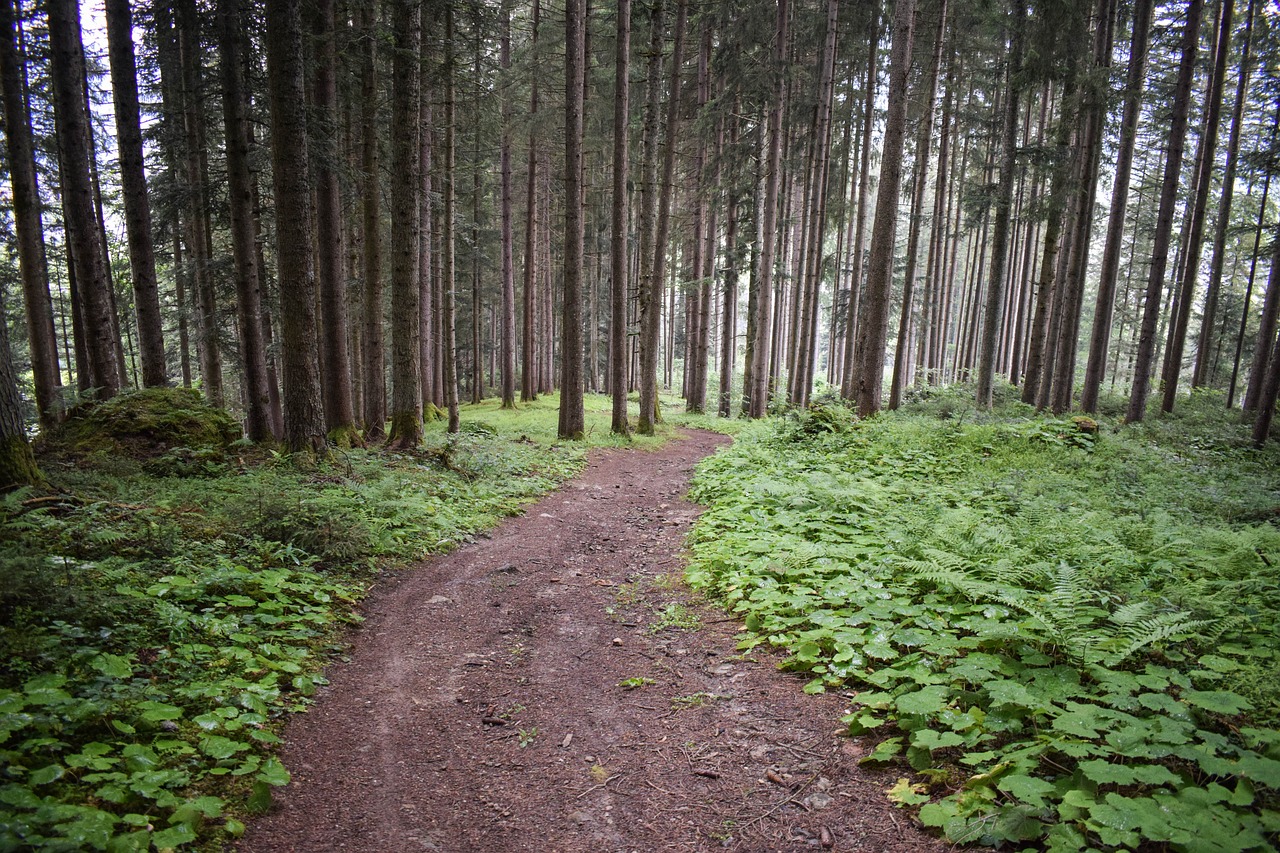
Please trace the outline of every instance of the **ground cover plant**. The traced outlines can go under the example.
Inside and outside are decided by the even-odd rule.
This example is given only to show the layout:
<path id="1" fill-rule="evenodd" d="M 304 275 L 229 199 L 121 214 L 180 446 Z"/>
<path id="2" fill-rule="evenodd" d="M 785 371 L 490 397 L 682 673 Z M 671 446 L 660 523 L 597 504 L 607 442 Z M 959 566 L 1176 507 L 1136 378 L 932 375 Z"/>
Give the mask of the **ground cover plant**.
<path id="1" fill-rule="evenodd" d="M 953 393 L 906 412 L 858 422 L 842 407 L 827 406 L 752 426 L 727 450 L 702 464 L 692 496 L 710 507 L 695 530 L 689 578 L 745 618 L 744 650 L 764 643 L 787 650 L 786 667 L 811 676 L 807 690 L 842 690 L 849 698 L 848 731 L 872 744 L 865 760 L 901 768 L 903 777 L 888 795 L 954 842 L 1060 850 L 1160 847 L 1187 850 L 1274 850 L 1280 824 L 1280 534 L 1273 522 L 1280 499 L 1280 461 L 1274 448 L 1256 452 L 1216 398 L 1194 400 L 1182 417 L 1129 428 L 1084 419 L 1037 417 L 1015 406 L 996 416 L 975 413 Z"/>
<path id="2" fill-rule="evenodd" d="M 323 663 L 341 650 L 341 628 L 360 620 L 355 606 L 380 571 L 454 547 L 580 471 L 588 446 L 618 444 L 608 431 L 608 398 L 590 397 L 587 443 L 556 444 L 556 399 L 547 396 L 512 413 L 491 404 L 465 408 L 462 433 L 448 436 L 440 423 L 429 424 L 425 444 L 415 452 L 388 454 L 376 449 L 334 452 L 325 462 L 286 456 L 220 440 L 210 445 L 183 446 L 181 436 L 206 435 L 201 419 L 223 426 L 222 419 L 190 395 L 172 394 L 171 411 L 146 391 L 131 410 L 127 398 L 113 402 L 111 414 L 132 430 L 143 415 L 192 424 L 132 454 L 140 442 L 102 441 L 105 420 L 49 451 L 42 462 L 54 491 L 18 491 L 0 498 L 0 796 L 0 850 L 167 849 L 244 832 L 243 817 L 270 806 L 270 790 L 290 777 L 272 752 L 282 714 L 304 707 L 322 680 Z"/>

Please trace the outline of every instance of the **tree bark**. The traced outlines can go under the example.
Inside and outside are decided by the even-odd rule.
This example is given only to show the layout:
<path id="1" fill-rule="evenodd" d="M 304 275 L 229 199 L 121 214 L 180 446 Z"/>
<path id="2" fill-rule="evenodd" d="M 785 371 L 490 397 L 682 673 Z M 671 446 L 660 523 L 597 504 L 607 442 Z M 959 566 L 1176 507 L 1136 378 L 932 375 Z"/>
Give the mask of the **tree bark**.
<path id="1" fill-rule="evenodd" d="M 765 183 L 759 235 L 759 264 L 755 291 L 756 297 L 755 327 L 751 350 L 751 386 L 749 392 L 748 417 L 763 418 L 768 412 L 770 348 L 773 329 L 773 278 L 777 240 L 777 213 L 779 188 L 781 181 L 781 162 L 783 131 L 782 120 L 787 94 L 786 66 L 788 35 L 788 0 L 778 0 L 773 59 L 773 72 L 777 78 L 777 87 L 768 111 L 767 142 L 767 163 L 765 167 Z"/>
<path id="2" fill-rule="evenodd" d="M 17 387 L 8 338 L 8 320 L 0 304 L 0 492 L 6 492 L 17 487 L 43 485 L 44 480 L 27 439 L 25 425 L 22 415 L 22 403 Z"/>
<path id="3" fill-rule="evenodd" d="M 301 0 L 268 0 L 266 7 L 268 80 L 272 126 L 271 148 L 276 215 L 278 284 L 280 289 L 283 383 L 284 440 L 290 451 L 324 454 L 326 449 L 317 344 L 316 287 L 311 227 L 308 153 L 302 37 Z"/>
<path id="4" fill-rule="evenodd" d="M 1026 10 L 1024 0 L 1012 0 L 1012 34 L 1006 76 L 1006 88 L 1002 126 L 999 174 L 994 203 L 995 211 L 993 229 L 991 266 L 984 308 L 984 322 L 980 344 L 975 392 L 977 406 L 988 409 L 992 408 L 997 337 L 1000 318 L 1004 310 L 1006 283 L 1006 266 L 1011 224 L 1011 215 L 1017 147 L 1017 131 L 1022 83 L 1020 79 Z"/>
<path id="5" fill-rule="evenodd" d="M 343 267 L 343 230 L 342 201 L 338 178 L 337 109 L 337 54 L 334 0 L 315 0 L 312 16 L 315 57 L 312 113 L 314 145 L 311 150 L 317 207 L 316 213 L 321 335 L 321 381 L 327 431 L 331 440 L 341 448 L 361 443 L 355 422 L 347 330 L 346 282 Z"/>
<path id="6" fill-rule="evenodd" d="M 363 417 L 366 442 L 376 442 L 384 439 L 387 408 L 385 373 L 384 294 L 382 271 L 381 196 L 378 127 L 378 25 L 378 0 L 367 0 L 359 5 L 361 37 L 361 185 L 363 244 L 363 300 L 364 348 L 362 369 L 364 393 Z"/>
<path id="7" fill-rule="evenodd" d="M 1260 337 L 1257 345 L 1259 350 L 1269 352 L 1269 358 L 1264 371 L 1260 371 L 1261 376 L 1260 389 L 1257 401 L 1257 414 L 1253 424 L 1252 437 L 1256 447 L 1261 448 L 1268 438 L 1280 389 L 1280 336 L 1275 336 L 1275 323 L 1267 337 Z M 1280 292 L 1280 226 L 1274 237 L 1268 285 L 1268 300 Z M 1255 369 L 1259 362 L 1255 358 Z"/>
<path id="8" fill-rule="evenodd" d="M 1250 0 L 1247 11 L 1238 72 L 1238 79 L 1215 229 L 1210 277 L 1206 294 L 1201 327 L 1197 343 L 1197 353 L 1193 374 L 1193 387 L 1201 387 L 1209 381 L 1209 354 L 1213 347 L 1214 331 L 1226 253 L 1226 240 L 1232 206 L 1244 104 L 1248 94 L 1255 0 Z"/>
<path id="9" fill-rule="evenodd" d="M 845 342 L 842 374 L 841 395 L 846 401 L 855 399 L 856 372 L 855 355 L 857 347 L 858 322 L 863 286 L 863 270 L 868 200 L 870 192 L 870 164 L 872 132 L 874 124 L 877 81 L 877 56 L 879 40 L 879 11 L 873 11 L 868 50 L 866 89 L 864 102 L 857 198 L 855 208 L 857 220 L 851 252 L 850 265 L 851 269 L 849 295 L 846 307 Z"/>
<path id="10" fill-rule="evenodd" d="M 1146 66 L 1153 0 L 1136 0 L 1133 12 L 1134 18 L 1130 45 L 1126 86 L 1124 92 L 1124 105 L 1112 198 L 1090 343 L 1090 351 L 1081 397 L 1081 408 L 1088 413 L 1096 413 L 1099 393 L 1106 366 L 1114 306 L 1137 126 L 1142 100 L 1142 90 Z"/>
<path id="11" fill-rule="evenodd" d="M 1208 93 L 1205 124 L 1196 165 L 1197 176 L 1195 197 L 1189 214 L 1191 222 L 1182 265 L 1182 286 L 1166 349 L 1162 412 L 1172 412 L 1177 396 L 1193 298 L 1199 272 L 1206 210 L 1215 162 L 1215 155 L 1229 48 L 1234 5 L 1233 0 L 1222 0 L 1219 10 L 1219 20 L 1215 29 L 1216 35 L 1215 62 Z"/>
<path id="12" fill-rule="evenodd" d="M 105 4 L 108 43 L 122 190 L 142 369 L 142 384 L 148 387 L 163 386 L 168 380 L 151 227 L 150 203 L 144 165 L 137 81 L 129 0 L 108 0 Z"/>
<path id="13" fill-rule="evenodd" d="M 585 436 L 584 403 L 582 305 L 584 241 L 583 204 L 583 87 L 585 54 L 584 31 L 586 14 L 583 0 L 566 0 L 565 108 L 565 212 L 563 313 L 558 438 L 568 440 L 582 440 Z"/>
<path id="14" fill-rule="evenodd" d="M 49 288 L 47 260 L 31 125 L 26 102 L 25 57 L 17 39 L 18 21 L 14 0 L 0 0 L 0 80 L 3 86 L 6 147 L 13 199 L 13 211 L 38 420 L 42 429 L 52 428 L 60 418 L 60 379 L 57 346 Z"/>
<path id="15" fill-rule="evenodd" d="M 244 31 L 241 0 L 220 0 L 219 5 L 222 78 L 230 221 L 237 297 L 237 316 L 246 413 L 245 432 L 250 441 L 263 442 L 278 438 L 273 429 L 265 347 L 262 325 L 262 287 L 256 253 L 252 184 L 249 162 L 250 150 L 247 95 L 241 39 Z"/>
<path id="16" fill-rule="evenodd" d="M 526 204 L 526 220 L 522 303 L 523 303 L 521 378 L 521 402 L 530 402 L 536 399 L 538 389 L 536 332 L 537 297 L 538 201 L 537 187 L 538 177 L 538 152 L 537 117 L 539 106 L 538 74 L 534 73 L 530 85 L 529 133 Z M 540 1 L 533 0 L 531 31 L 531 51 L 536 62 L 540 17 Z"/>
<path id="17" fill-rule="evenodd" d="M 452 434 L 460 431 L 456 337 L 455 266 L 455 217 L 456 197 L 455 172 L 456 150 L 456 102 L 455 91 L 456 57 L 454 49 L 454 7 L 449 3 L 445 10 L 445 37 L 444 148 L 441 172 L 443 202 L 441 238 L 441 346 L 445 405 L 448 413 L 447 431 Z"/>
<path id="18" fill-rule="evenodd" d="M 120 391 L 120 368 L 115 341 L 112 304 L 106 271 L 107 259 L 96 215 L 90 171 L 90 132 L 84 98 L 85 74 L 80 38 L 79 8 L 76 0 L 51 0 L 46 5 L 48 16 L 51 68 L 59 157 L 62 169 L 62 191 L 68 248 L 77 291 L 79 313 L 83 324 L 87 381 L 101 399 L 108 399 Z"/>
<path id="19" fill-rule="evenodd" d="M 615 86 L 613 124 L 613 159 L 611 223 L 610 357 L 611 431 L 627 437 L 630 433 L 627 411 L 627 310 L 629 274 L 628 251 L 629 193 L 629 137 L 631 0 L 617 0 Z"/>
<path id="20" fill-rule="evenodd" d="M 1150 384 L 1157 326 L 1160 318 L 1160 304 L 1178 190 L 1188 117 L 1203 0 L 1190 0 L 1181 45 L 1181 56 L 1171 118 L 1165 167 L 1153 243 L 1142 321 L 1134 363 L 1134 374 L 1126 417 L 1127 422 L 1138 422 L 1144 419 Z"/>
<path id="21" fill-rule="evenodd" d="M 513 186 L 511 156 L 512 146 L 512 109 L 510 96 L 504 92 L 502 96 L 502 123 L 500 160 L 501 200 L 501 256 L 502 302 L 500 346 L 501 350 L 501 407 L 506 409 L 515 407 L 516 362 L 515 357 L 516 337 L 515 322 L 516 314 L 513 257 Z M 502 7 L 502 19 L 500 41 L 500 61 L 504 77 L 509 79 L 511 69 L 510 16 L 510 0 L 504 0 Z"/>
<path id="22" fill-rule="evenodd" d="M 389 415 L 388 448 L 410 448 L 420 445 L 423 435 L 423 413 L 420 347 L 421 315 L 419 282 L 420 220 L 419 204 L 421 127 L 419 121 L 421 90 L 420 58 L 421 50 L 421 7 L 415 0 L 391 0 L 396 41 L 393 65 L 392 126 L 399 129 L 392 139 L 392 173 L 391 284 L 392 318 L 392 390 Z"/>
<path id="23" fill-rule="evenodd" d="M 866 284 L 866 295 L 862 302 L 858 327 L 857 377 L 857 405 L 860 416 L 867 417 L 880 411 L 886 350 L 895 234 L 902 168 L 901 160 L 905 133 L 908 82 L 914 32 L 914 0 L 899 0 L 894 13 L 886 123 L 882 147 L 881 167 Z"/>

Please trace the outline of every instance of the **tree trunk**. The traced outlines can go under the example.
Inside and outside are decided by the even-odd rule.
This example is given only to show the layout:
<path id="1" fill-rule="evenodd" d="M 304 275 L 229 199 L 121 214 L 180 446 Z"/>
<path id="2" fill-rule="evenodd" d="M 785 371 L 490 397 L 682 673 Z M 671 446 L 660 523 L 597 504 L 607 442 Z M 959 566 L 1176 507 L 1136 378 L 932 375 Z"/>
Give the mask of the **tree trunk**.
<path id="1" fill-rule="evenodd" d="M 445 34 L 444 155 L 441 171 L 443 198 L 441 241 L 441 346 L 445 406 L 448 414 L 447 431 L 453 435 L 460 430 L 458 387 L 458 373 L 456 360 L 455 245 L 455 217 L 456 197 L 455 174 L 456 150 L 455 89 L 456 59 L 454 51 L 454 10 L 452 4 L 447 4 L 445 12 Z"/>
<path id="2" fill-rule="evenodd" d="M 247 437 L 256 443 L 276 439 L 271 419 L 265 345 L 262 328 L 262 288 L 257 260 L 253 208 L 252 177 L 249 165 L 250 150 L 247 95 L 241 39 L 244 31 L 241 0 L 220 0 L 219 7 L 223 98 L 230 218 L 237 298 L 237 315 L 246 417 L 245 428 Z"/>
<path id="3" fill-rule="evenodd" d="M 538 170 L 538 155 L 537 118 L 539 102 L 538 75 L 534 73 L 530 82 L 529 139 L 527 178 L 526 217 L 523 288 L 523 329 L 521 371 L 521 402 L 530 402 L 536 399 L 538 382 L 537 371 L 536 321 L 537 307 L 537 243 L 538 197 L 537 192 Z M 531 51 L 536 61 L 540 12 L 540 0 L 533 0 L 531 40 Z"/>
<path id="4" fill-rule="evenodd" d="M 754 333 L 752 337 L 750 365 L 751 385 L 748 394 L 747 415 L 752 418 L 763 418 L 768 412 L 770 348 L 773 329 L 773 277 L 777 239 L 777 213 L 779 188 L 781 181 L 781 162 L 783 131 L 782 120 L 787 95 L 786 66 L 788 36 L 788 0 L 778 0 L 773 60 L 773 70 L 777 77 L 777 87 L 768 112 L 767 141 L 763 205 L 758 232 L 759 260 L 756 285 L 753 289 L 756 304 Z"/>
<path id="5" fill-rule="evenodd" d="M 205 397 L 215 406 L 223 406 L 223 383 L 216 293 L 211 276 L 211 231 L 205 146 L 206 137 L 203 104 L 201 98 L 201 77 L 203 69 L 203 53 L 200 40 L 198 14 L 194 0 L 182 0 L 176 4 L 179 63 L 181 71 L 182 124 L 184 133 L 183 160 L 188 201 L 186 207 L 187 245 L 194 303 L 196 307 L 198 351 Z"/>
<path id="6" fill-rule="evenodd" d="M 129 248 L 135 311 L 138 326 L 143 384 L 148 387 L 162 386 L 168 382 L 151 228 L 150 206 L 143 160 L 143 148 L 129 0 L 107 0 L 105 5 L 108 42 L 125 222 Z"/>
<path id="7" fill-rule="evenodd" d="M 362 364 L 364 393 L 363 421 L 367 443 L 384 440 L 387 409 L 385 374 L 384 294 L 382 275 L 381 191 L 378 128 L 377 44 L 378 0 L 365 0 L 359 7 L 361 38 L 361 183 L 363 246 L 363 297 L 364 351 Z"/>
<path id="8" fill-rule="evenodd" d="M 1142 321 L 1134 363 L 1134 374 L 1126 417 L 1127 422 L 1138 422 L 1144 419 L 1153 363 L 1157 328 L 1160 317 L 1160 304 L 1179 185 L 1198 39 L 1203 0 L 1190 0 L 1181 45 L 1181 58 L 1173 103 L 1164 174 L 1154 236 Z"/>
<path id="9" fill-rule="evenodd" d="M 584 257 L 583 186 L 583 114 L 585 49 L 584 36 L 586 12 L 583 0 L 566 0 L 565 104 L 565 208 L 564 271 L 561 371 L 561 389 L 558 424 L 558 438 L 579 441 L 585 437 L 583 363 L 582 302 Z"/>
<path id="10" fill-rule="evenodd" d="M 1205 124 L 1196 165 L 1196 191 L 1190 214 L 1191 224 L 1182 265 L 1182 287 L 1166 350 L 1162 412 L 1172 412 L 1176 400 L 1193 298 L 1198 277 L 1203 240 L 1205 216 L 1215 163 L 1215 155 L 1229 48 L 1234 5 L 1233 0 L 1222 0 L 1216 32 L 1215 62 L 1208 93 Z"/>
<path id="11" fill-rule="evenodd" d="M 500 162 L 501 198 L 501 265 L 502 299 L 500 346 L 502 408 L 506 409 L 515 407 L 515 354 L 516 338 L 515 321 L 516 315 L 513 258 L 513 220 L 512 197 L 513 187 L 511 158 L 512 140 L 512 109 L 510 96 L 504 92 L 501 104 L 502 118 Z M 500 62 L 504 76 L 509 76 L 511 67 L 510 18 L 510 0 L 503 0 L 500 42 Z"/>
<path id="12" fill-rule="evenodd" d="M 388 448 L 411 448 L 421 444 L 423 415 L 420 342 L 421 314 L 419 282 L 420 192 L 420 135 L 423 131 L 418 120 L 421 94 L 420 56 L 421 36 L 421 7 L 413 0 L 391 0 L 396 40 L 393 64 L 392 125 L 399 129 L 392 139 L 392 218 L 391 241 L 392 361 L 392 389 L 389 416 Z"/>
<path id="13" fill-rule="evenodd" d="M 83 324 L 88 386 L 96 389 L 99 399 L 111 398 L 120 390 L 120 366 L 116 351 L 112 308 L 106 271 L 107 261 L 95 210 L 90 172 L 90 132 L 84 98 L 85 74 L 80 38 L 79 8 L 75 0 L 51 0 L 47 4 L 50 46 L 50 58 L 59 154 L 62 167 L 62 191 L 67 242 L 77 290 L 78 307 Z"/>
<path id="14" fill-rule="evenodd" d="M 673 36 L 672 70 L 669 78 L 667 119 L 663 146 L 662 173 L 656 191 L 656 219 L 652 249 L 653 254 L 648 284 L 642 283 L 640 407 L 637 430 L 640 434 L 652 435 L 656 424 L 660 421 L 657 373 L 662 302 L 666 273 L 666 263 L 674 173 L 676 138 L 678 132 L 683 46 L 688 10 L 688 0 L 677 0 L 677 18 Z M 655 29 L 661 30 L 660 21 L 655 19 Z"/>
<path id="15" fill-rule="evenodd" d="M 1134 16 L 1122 120 L 1114 184 L 1090 344 L 1090 352 L 1081 397 L 1081 408 L 1087 413 L 1095 413 L 1107 358 L 1114 306 L 1137 125 L 1141 106 L 1143 81 L 1145 73 L 1153 0 L 1136 0 L 1133 12 Z"/>
<path id="16" fill-rule="evenodd" d="M 881 167 L 866 284 L 866 293 L 860 309 L 856 363 L 857 406 L 860 416 L 867 417 L 880 411 L 886 350 L 895 234 L 902 168 L 901 162 L 905 132 L 908 82 L 914 32 L 914 0 L 899 0 L 894 15 L 886 123 L 882 146 Z"/>
<path id="17" fill-rule="evenodd" d="M 1255 0 L 1250 0 L 1247 11 L 1238 72 L 1238 80 L 1226 155 L 1226 161 L 1215 229 L 1210 278 L 1207 290 L 1200 332 L 1197 343 L 1197 354 L 1193 374 L 1193 387 L 1203 387 L 1209 380 L 1209 354 L 1213 347 L 1214 330 L 1225 261 L 1227 235 L 1233 198 L 1244 103 L 1248 95 Z"/>
<path id="18" fill-rule="evenodd" d="M 867 75 L 863 117 L 857 199 L 855 210 L 857 221 L 851 252 L 849 297 L 847 302 L 841 392 L 842 399 L 853 400 L 855 392 L 855 359 L 858 319 L 860 314 L 868 200 L 870 192 L 870 165 L 872 130 L 874 125 L 877 74 L 877 56 L 879 40 L 879 13 L 875 10 L 871 27 L 868 49 Z"/>
<path id="19" fill-rule="evenodd" d="M 1261 448 L 1268 437 L 1280 389 L 1280 336 L 1275 336 L 1275 323 L 1267 337 L 1259 337 L 1257 346 L 1259 350 L 1269 352 L 1269 358 L 1264 369 L 1259 369 L 1260 378 L 1265 377 L 1259 384 L 1260 389 L 1257 401 L 1257 414 L 1253 425 L 1252 438 L 1256 447 Z M 1280 291 L 1280 226 L 1274 238 L 1268 286 L 1268 302 Z M 1259 360 L 1255 358 L 1255 369 L 1258 369 Z"/>
<path id="20" fill-rule="evenodd" d="M 913 174 L 913 190 L 902 300 L 888 408 L 895 411 L 901 403 L 903 387 L 906 382 L 908 355 L 911 344 L 910 332 L 912 323 L 913 298 L 926 186 L 928 181 L 928 163 L 932 137 L 933 117 L 938 78 L 946 35 L 947 1 L 939 2 L 938 19 L 931 60 L 923 93 L 924 99 L 918 127 Z M 922 308 L 921 336 L 923 337 L 923 324 L 928 312 Z M 923 300 L 929 299 L 927 289 Z M 944 119 L 948 111 L 944 109 Z"/>
<path id="21" fill-rule="evenodd" d="M 995 211 L 991 266 L 984 309 L 984 322 L 980 344 L 975 392 L 977 406 L 988 409 L 992 408 L 997 337 L 1000 318 L 1004 310 L 1006 283 L 1006 266 L 1011 224 L 1011 213 L 1017 145 L 1017 130 L 1021 90 L 1020 78 L 1026 9 L 1024 0 L 1013 0 L 1012 34 L 1006 74 L 1006 89 L 1002 127 L 999 175 L 994 200 Z"/>
<path id="22" fill-rule="evenodd" d="M 14 0 L 0 0 L 0 76 L 3 86 L 6 147 L 13 199 L 13 211 L 38 420 L 42 429 L 53 428 L 60 416 L 60 377 L 39 191 L 30 119 L 26 102 L 25 57 L 17 37 L 18 23 Z"/>
<path id="23" fill-rule="evenodd" d="M 27 439 L 25 425 L 22 415 L 22 402 L 17 388 L 8 337 L 8 320 L 0 304 L 0 494 L 17 487 L 44 485 L 44 480 Z"/>
<path id="24" fill-rule="evenodd" d="M 308 151 L 300 0 L 268 0 L 266 7 L 268 81 L 272 127 L 271 146 L 276 216 L 278 279 L 281 303 L 284 439 L 290 451 L 324 454 L 326 449 L 317 347 L 316 288 L 311 226 Z"/>
<path id="25" fill-rule="evenodd" d="M 629 193 L 629 137 L 631 0 L 617 0 L 615 94 L 613 118 L 613 159 L 611 225 L 610 359 L 611 429 L 613 433 L 625 436 L 630 434 L 627 410 L 627 312 L 629 272 L 628 251 Z"/>
<path id="26" fill-rule="evenodd" d="M 347 337 L 346 281 L 343 268 L 343 229 L 342 202 L 338 176 L 337 111 L 337 54 L 334 0 L 316 0 L 312 11 L 315 58 L 313 85 L 314 101 L 311 114 L 314 129 L 312 159 L 317 206 L 316 214 L 321 335 L 321 381 L 327 431 L 331 440 L 341 447 L 359 444 L 361 439 L 356 428 L 352 395 L 351 366 Z"/>

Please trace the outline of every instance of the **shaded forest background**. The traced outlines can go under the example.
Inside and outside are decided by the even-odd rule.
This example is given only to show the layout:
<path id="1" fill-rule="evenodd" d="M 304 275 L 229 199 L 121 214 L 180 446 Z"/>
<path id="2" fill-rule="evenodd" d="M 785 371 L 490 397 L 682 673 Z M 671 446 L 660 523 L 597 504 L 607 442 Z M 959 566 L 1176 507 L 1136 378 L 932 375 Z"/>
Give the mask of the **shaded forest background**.
<path id="1" fill-rule="evenodd" d="M 846 397 L 865 415 L 936 385 L 971 381 L 981 404 L 1001 377 L 1038 409 L 1098 411 L 1102 394 L 1128 398 L 1126 420 L 1142 420 L 1153 388 L 1166 412 L 1188 388 L 1221 389 L 1266 438 L 1277 387 L 1277 92 L 1276 8 L 1258 0 L 987 2 L 900 0 L 895 4 L 673 2 L 588 4 L 294 0 L 105 4 L 105 29 L 73 0 L 0 4 L 7 179 L 0 266 L 11 367 L 4 375 L 4 439 L 15 448 L 34 425 L 51 428 L 80 402 L 142 385 L 189 384 L 242 417 L 247 437 L 300 450 L 364 442 L 419 443 L 424 419 L 445 415 L 456 430 L 459 402 L 500 395 L 505 406 L 561 389 L 561 435 L 581 435 L 583 391 L 614 393 L 614 430 L 652 432 L 659 387 L 680 389 L 690 410 L 762 416 L 771 404 L 804 407 L 818 394 Z M 640 392 L 639 423 L 626 422 L 625 394 Z M 31 478 L 23 463 L 6 463 L 9 482 Z"/>

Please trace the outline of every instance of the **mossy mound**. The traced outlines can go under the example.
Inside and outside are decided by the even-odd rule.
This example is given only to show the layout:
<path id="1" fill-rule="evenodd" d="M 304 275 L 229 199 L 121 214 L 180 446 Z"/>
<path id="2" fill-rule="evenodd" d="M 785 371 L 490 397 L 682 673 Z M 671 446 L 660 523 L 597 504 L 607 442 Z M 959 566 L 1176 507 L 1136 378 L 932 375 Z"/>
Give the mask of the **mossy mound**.
<path id="1" fill-rule="evenodd" d="M 137 460 L 148 460 L 165 454 L 174 448 L 209 448 L 224 449 L 242 437 L 242 428 L 239 422 L 227 412 L 209 405 L 197 390 L 186 388 L 151 388 L 119 394 L 109 400 L 87 406 L 79 410 L 53 433 L 46 442 L 47 449 L 80 454 L 106 453 L 123 455 Z"/>

